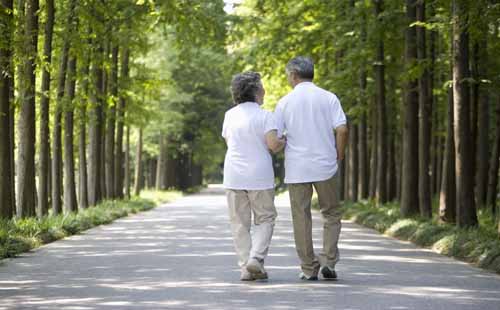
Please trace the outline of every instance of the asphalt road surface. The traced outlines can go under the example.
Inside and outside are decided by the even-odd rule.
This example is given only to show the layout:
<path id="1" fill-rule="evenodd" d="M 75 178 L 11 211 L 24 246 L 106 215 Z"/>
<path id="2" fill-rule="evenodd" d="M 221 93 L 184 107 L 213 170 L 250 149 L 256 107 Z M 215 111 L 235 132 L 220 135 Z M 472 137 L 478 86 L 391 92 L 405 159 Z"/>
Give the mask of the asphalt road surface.
<path id="1" fill-rule="evenodd" d="M 336 309 L 485 309 L 500 310 L 500 276 L 479 269 L 407 243 L 388 238 L 349 222 L 344 222 L 340 243 L 341 259 L 337 267 L 340 279 L 335 282 L 322 281 L 306 282 L 298 279 L 299 269 L 293 240 L 291 218 L 288 200 L 284 197 L 277 198 L 278 218 L 266 267 L 270 277 L 267 282 L 240 282 L 229 226 L 228 215 L 224 193 L 220 187 L 212 186 L 199 194 L 188 196 L 150 211 L 118 220 L 112 224 L 91 229 L 82 234 L 58 241 L 16 258 L 0 261 L 0 309 L 208 309 L 277 309 L 329 310 Z M 320 248 L 322 227 L 319 213 L 314 212 L 314 243 Z"/>

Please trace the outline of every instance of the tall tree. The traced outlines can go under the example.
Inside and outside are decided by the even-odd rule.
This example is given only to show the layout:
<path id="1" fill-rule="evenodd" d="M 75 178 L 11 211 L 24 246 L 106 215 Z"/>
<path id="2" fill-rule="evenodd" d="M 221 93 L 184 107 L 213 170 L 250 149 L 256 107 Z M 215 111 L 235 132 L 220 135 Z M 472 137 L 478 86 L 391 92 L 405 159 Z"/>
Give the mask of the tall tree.
<path id="1" fill-rule="evenodd" d="M 418 153 L 418 103 L 417 82 L 413 77 L 409 77 L 409 80 L 405 82 L 404 115 L 402 172 L 401 215 L 408 216 L 418 214 L 419 210 L 418 203 L 418 191 L 414 190 L 418 188 L 418 162 L 415 158 Z M 405 62 L 408 69 L 415 65 L 416 57 L 416 28 L 409 26 L 416 21 L 416 0 L 406 0 L 406 21 L 405 42 Z"/>
<path id="2" fill-rule="evenodd" d="M 110 198 L 116 198 L 115 187 L 115 136 L 116 104 L 118 101 L 118 57 L 119 49 L 117 45 L 114 45 L 111 50 L 112 57 L 111 61 L 110 84 L 111 92 L 110 94 L 113 102 L 107 111 L 107 122 L 105 138 L 106 145 L 105 160 L 105 167 L 106 171 L 105 175 L 106 181 L 106 196 Z"/>
<path id="3" fill-rule="evenodd" d="M 420 64 L 423 68 L 422 73 L 418 80 L 418 91 L 419 109 L 418 114 L 419 118 L 418 157 L 419 168 L 418 183 L 419 207 L 421 216 L 427 218 L 431 218 L 432 214 L 431 195 L 430 187 L 431 181 L 429 171 L 430 165 L 430 161 L 431 113 L 431 103 L 429 91 L 429 75 L 427 54 L 426 31 L 423 25 L 426 21 L 425 10 L 425 0 L 418 0 L 416 10 L 417 21 L 421 24 L 416 28 L 417 42 L 417 56 Z"/>
<path id="4" fill-rule="evenodd" d="M 51 77 L 52 49 L 52 42 L 55 16 L 54 0 L 47 0 L 45 4 L 45 10 L 46 14 L 44 40 L 42 79 L 40 105 L 40 147 L 39 151 L 38 204 L 37 213 L 39 217 L 46 215 L 48 213 L 49 195 L 48 191 L 49 187 L 48 183 L 50 147 L 49 130 L 49 111 L 50 91 Z"/>
<path id="5" fill-rule="evenodd" d="M 447 118 L 446 138 L 444 158 L 443 159 L 442 174 L 439 205 L 439 219 L 444 222 L 451 223 L 455 223 L 456 217 L 456 187 L 455 164 L 455 149 L 453 125 L 454 124 L 453 95 L 453 89 L 450 87 L 448 91 Z"/>
<path id="6" fill-rule="evenodd" d="M 481 43 L 477 45 L 478 69 L 478 77 L 479 81 L 476 81 L 478 94 L 478 124 L 477 155 L 476 160 L 477 164 L 476 171 L 476 195 L 478 208 L 486 206 L 487 196 L 488 170 L 488 166 L 489 160 L 488 156 L 489 152 L 489 121 L 490 117 L 489 104 L 489 89 L 487 84 L 480 82 L 483 80 L 488 79 L 488 52 L 486 40 L 481 40 Z M 488 32 L 484 31 L 482 35 L 486 36 Z"/>
<path id="7" fill-rule="evenodd" d="M 115 179 L 115 191 L 117 198 L 123 198 L 124 176 L 124 166 L 123 143 L 124 120 L 125 116 L 126 100 L 125 94 L 121 93 L 119 97 L 117 112 L 117 122 L 115 160 L 115 173 L 114 171 Z M 120 88 L 126 87 L 129 77 L 129 47 L 123 47 L 121 51 L 121 56 L 120 58 L 121 62 L 120 81 Z"/>
<path id="8" fill-rule="evenodd" d="M 75 179 L 74 148 L 74 144 L 73 140 L 74 136 L 74 107 L 73 107 L 75 95 L 76 73 L 76 56 L 72 55 L 71 56 L 68 62 L 68 73 L 66 81 L 66 98 L 65 103 L 66 103 L 64 115 L 64 155 L 64 206 L 65 212 L 75 212 L 78 208 L 76 194 Z"/>
<path id="9" fill-rule="evenodd" d="M 376 181 L 376 198 L 378 203 L 385 203 L 387 200 L 387 183 L 386 181 L 387 175 L 387 121 L 385 95 L 385 79 L 383 30 L 380 26 L 378 33 L 376 52 L 375 69 L 376 96 L 377 112 L 377 139 L 376 150 L 377 158 Z M 380 24 L 381 22 L 383 0 L 374 0 L 376 16 Z"/>
<path id="10" fill-rule="evenodd" d="M 139 128 L 138 140 L 137 145 L 136 154 L 135 173 L 134 194 L 139 196 L 141 189 L 142 191 L 143 175 L 142 155 L 143 143 L 143 129 Z"/>
<path id="11" fill-rule="evenodd" d="M 12 75 L 12 50 L 11 46 L 13 29 L 13 0 L 1 0 L 0 3 L 0 93 L 0 142 L 0 172 L 1 177 L 0 180 L 0 218 L 10 218 L 14 213 L 14 190 L 12 176 L 12 158 L 11 131 L 13 131 L 11 119 L 12 114 L 11 111 L 13 106 L 11 97 Z"/>
<path id="12" fill-rule="evenodd" d="M 478 222 L 477 220 L 474 197 L 474 179 L 473 162 L 474 158 L 471 149 L 470 99 L 469 70 L 469 43 L 467 1 L 462 0 L 453 0 L 453 86 L 454 108 L 454 132 L 456 156 L 457 206 L 457 225 L 461 227 L 476 226 Z"/>
<path id="13" fill-rule="evenodd" d="M 89 204 L 88 199 L 88 183 L 87 166 L 86 143 L 86 136 L 87 132 L 86 128 L 87 116 L 87 106 L 89 94 L 89 75 L 90 57 L 85 57 L 85 62 L 82 68 L 82 87 L 83 99 L 80 103 L 80 107 L 79 112 L 80 116 L 79 131 L 79 193 L 79 206 L 83 209 L 87 208 Z M 89 44 L 93 41 L 89 40 Z"/>
<path id="14" fill-rule="evenodd" d="M 36 122 L 35 107 L 36 63 L 38 39 L 38 20 L 39 0 L 26 0 L 25 29 L 24 47 L 23 66 L 19 85 L 21 102 L 18 126 L 19 137 L 18 154 L 17 163 L 18 167 L 17 178 L 17 192 L 18 196 L 17 203 L 17 215 L 20 217 L 26 217 L 35 216 L 36 187 L 35 174 L 35 126 Z"/>
<path id="15" fill-rule="evenodd" d="M 496 207 L 497 203 L 498 183 L 498 178 L 500 162 L 500 98 L 498 98 L 496 108 L 496 122 L 495 139 L 489 165 L 488 189 L 487 196 L 487 205 L 490 207 L 493 214 L 497 211 Z"/>

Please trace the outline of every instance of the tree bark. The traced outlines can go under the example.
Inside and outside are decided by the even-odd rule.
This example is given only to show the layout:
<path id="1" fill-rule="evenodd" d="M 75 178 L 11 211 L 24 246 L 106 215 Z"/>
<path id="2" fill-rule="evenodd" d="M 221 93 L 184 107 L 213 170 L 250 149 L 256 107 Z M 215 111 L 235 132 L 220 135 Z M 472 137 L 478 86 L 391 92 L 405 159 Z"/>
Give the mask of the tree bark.
<path id="1" fill-rule="evenodd" d="M 498 175 L 499 171 L 500 159 L 500 98 L 497 99 L 496 114 L 496 122 L 495 139 L 493 148 L 490 160 L 489 171 L 488 183 L 487 204 L 491 208 L 492 214 L 497 212 L 496 206 L 497 198 Z"/>
<path id="2" fill-rule="evenodd" d="M 350 149 L 352 150 L 349 154 L 349 169 L 350 169 L 349 173 L 350 177 L 349 179 L 350 183 L 349 188 L 349 199 L 354 202 L 356 202 L 358 198 L 358 185 L 359 181 L 358 179 L 359 173 L 358 169 L 359 157 L 359 153 L 357 148 L 358 144 L 358 125 L 354 123 L 349 125 L 350 129 L 349 140 Z"/>
<path id="3" fill-rule="evenodd" d="M 64 119 L 65 130 L 64 131 L 64 207 L 66 213 L 78 211 L 75 182 L 74 155 L 74 146 L 73 142 L 74 134 L 74 110 L 73 103 L 75 95 L 76 73 L 76 59 L 74 55 L 69 59 L 68 66 L 68 73 L 66 83 L 66 98 L 65 103 L 67 103 L 65 108 Z"/>
<path id="4" fill-rule="evenodd" d="M 456 171 L 457 191 L 457 227 L 463 227 L 476 226 L 478 225 L 474 200 L 474 179 L 473 162 L 474 158 L 471 152 L 471 135 L 472 135 L 470 123 L 470 86 L 467 80 L 470 76 L 469 69 L 469 57 L 468 48 L 469 44 L 467 8 L 464 0 L 453 0 L 453 81 L 454 115 L 455 119 L 454 130 L 456 157 L 455 167 Z"/>
<path id="5" fill-rule="evenodd" d="M 36 137 L 35 126 L 36 122 L 35 105 L 36 69 L 36 64 L 38 37 L 38 18 L 37 13 L 39 9 L 39 0 L 26 0 L 25 28 L 24 49 L 23 69 L 20 87 L 21 101 L 18 125 L 19 139 L 17 164 L 18 164 L 17 217 L 28 217 L 35 216 L 36 191 L 35 168 L 35 147 Z"/>
<path id="6" fill-rule="evenodd" d="M 167 151 L 167 147 L 166 138 L 164 134 L 160 133 L 159 140 L 159 153 L 156 168 L 156 176 L 155 180 L 156 182 L 155 186 L 157 190 L 163 190 L 167 189 L 166 178 L 166 173 Z"/>
<path id="7" fill-rule="evenodd" d="M 375 114 L 371 115 L 372 122 L 372 126 L 370 131 L 371 135 L 370 161 L 369 185 L 369 197 L 373 199 L 376 197 L 376 192 L 377 162 L 378 159 L 377 154 L 377 145 L 378 141 L 377 118 Z"/>
<path id="8" fill-rule="evenodd" d="M 478 128 L 477 153 L 476 195 L 478 208 L 486 206 L 487 196 L 488 172 L 489 136 L 489 120 L 490 116 L 489 107 L 489 90 L 487 85 L 482 84 L 478 81 L 479 102 L 478 103 Z M 480 80 L 488 78 L 488 58 L 486 40 L 481 42 L 479 48 L 478 71 L 479 78 Z"/>
<path id="9" fill-rule="evenodd" d="M 53 0 L 47 0 L 45 5 L 46 13 L 44 48 L 43 56 L 45 64 L 44 64 L 42 72 L 42 79 L 40 105 L 40 139 L 39 162 L 39 170 L 38 203 L 37 214 L 40 218 L 48 213 L 49 200 L 48 199 L 48 183 L 50 144 L 49 131 L 49 112 L 50 90 L 50 85 L 51 77 L 50 70 L 52 59 L 52 43 L 55 13 L 54 2 Z"/>
<path id="10" fill-rule="evenodd" d="M 376 197 L 377 203 L 382 204 L 387 202 L 387 123 L 385 91 L 385 70 L 383 33 L 380 33 L 377 39 L 377 48 L 375 66 L 375 73 L 377 116 L 377 141 L 376 150 L 377 158 L 376 181 Z M 375 4 L 375 13 L 378 20 L 382 12 L 383 0 L 374 0 Z"/>
<path id="11" fill-rule="evenodd" d="M 13 54 L 11 46 L 13 27 L 13 0 L 1 0 L 0 3 L 0 62 L 0 72 L 4 73 L 0 75 L 0 142 L 0 173 L 0 210 L 0 219 L 10 219 L 14 214 L 15 205 L 14 198 L 15 194 L 12 177 L 12 153 L 11 132 L 13 132 L 12 121 L 13 114 L 11 111 L 13 108 L 11 93 L 12 93 L 12 63 L 11 58 Z"/>
<path id="12" fill-rule="evenodd" d="M 137 197 L 139 195 L 142 188 L 143 176 L 142 155 L 142 150 L 143 144 L 142 146 L 143 140 L 142 142 L 143 129 L 141 128 L 140 127 L 139 132 L 137 146 L 136 152 L 135 175 L 134 193 Z"/>
<path id="13" fill-rule="evenodd" d="M 56 108 L 53 127 L 53 138 L 52 171 L 52 206 L 54 215 L 62 212 L 63 181 L 62 168 L 63 170 L 62 155 L 62 120 L 66 80 L 68 61 L 68 57 L 70 46 L 70 39 L 71 35 L 66 35 L 64 38 L 60 61 L 59 75 L 57 83 Z M 66 29 L 69 33 L 73 32 L 72 25 L 74 20 L 75 0 L 71 0 L 67 20 Z"/>
<path id="14" fill-rule="evenodd" d="M 102 45 L 99 41 L 97 50 L 95 51 L 94 60 L 92 67 L 92 74 L 94 77 L 94 90 L 91 95 L 92 106 L 89 125 L 89 147 L 88 170 L 88 183 L 89 205 L 93 206 L 102 200 L 101 181 L 102 146 L 103 100 L 103 49 Z"/>
<path id="15" fill-rule="evenodd" d="M 125 194 L 127 199 L 130 199 L 130 147 L 130 127 L 128 126 L 127 125 L 126 132 L 125 154 L 125 174 L 124 178 Z"/>
<path id="16" fill-rule="evenodd" d="M 123 198 L 124 177 L 123 140 L 124 118 L 125 115 L 126 101 L 125 95 L 119 95 L 119 103 L 117 111 L 117 125 L 115 159 L 115 169 L 114 173 L 115 177 L 115 192 L 117 198 Z M 121 59 L 120 88 L 123 89 L 126 84 L 129 77 L 129 49 L 126 47 L 122 49 Z"/>
<path id="17" fill-rule="evenodd" d="M 419 214 L 418 197 L 418 161 L 417 157 L 418 153 L 418 105 L 417 80 L 408 80 L 405 85 L 404 116 L 403 141 L 403 155 L 401 199 L 401 214 L 406 217 Z M 405 63 L 409 66 L 415 62 L 416 58 L 416 28 L 409 25 L 416 21 L 416 0 L 406 0 L 406 24 L 408 25 L 405 31 Z"/>
<path id="18" fill-rule="evenodd" d="M 447 118 L 447 131 L 444 157 L 443 161 L 441 185 L 439 203 L 439 215 L 440 221 L 450 223 L 455 223 L 456 217 L 456 187 L 455 164 L 455 148 L 453 128 L 454 121 L 453 100 L 453 91 L 451 87 L 448 91 Z"/>
<path id="19" fill-rule="evenodd" d="M 116 189 L 114 175 L 115 177 L 115 129 L 116 111 L 115 104 L 111 104 L 107 112 L 106 143 L 105 163 L 106 175 L 106 187 L 107 197 L 112 198 L 116 198 Z M 119 50 L 118 46 L 113 46 L 112 51 L 110 82 L 111 95 L 115 102 L 118 102 L 118 54 Z"/>
<path id="20" fill-rule="evenodd" d="M 86 140 L 87 105 L 89 93 L 89 75 L 90 57 L 88 57 L 83 67 L 82 74 L 83 78 L 82 85 L 82 90 L 85 96 L 84 101 L 80 103 L 80 107 L 79 111 L 80 113 L 79 136 L 79 196 L 79 206 L 81 209 L 85 209 L 89 207 L 88 194 L 88 178 L 87 169 Z"/>
<path id="21" fill-rule="evenodd" d="M 430 117 L 432 112 L 431 100 L 429 92 L 429 71 L 427 67 L 426 36 L 426 32 L 424 26 L 417 26 L 416 32 L 417 36 L 417 56 L 420 63 L 425 67 L 418 81 L 418 86 L 419 112 L 418 110 L 419 122 L 418 153 L 419 171 L 418 180 L 419 184 L 418 188 L 419 194 L 419 205 L 420 215 L 425 218 L 432 218 L 431 187 L 431 180 L 429 172 L 430 164 L 431 121 Z M 426 23 L 425 10 L 425 4 L 422 0 L 417 2 L 416 14 L 418 22 Z"/>

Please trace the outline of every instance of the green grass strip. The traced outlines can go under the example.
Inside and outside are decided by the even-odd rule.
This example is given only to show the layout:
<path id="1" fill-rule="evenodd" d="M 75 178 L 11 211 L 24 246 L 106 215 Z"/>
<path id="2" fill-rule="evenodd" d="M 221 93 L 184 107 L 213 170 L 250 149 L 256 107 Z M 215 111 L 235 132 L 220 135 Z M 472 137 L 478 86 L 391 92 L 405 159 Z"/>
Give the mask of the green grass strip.
<path id="1" fill-rule="evenodd" d="M 119 218 L 151 209 L 158 205 L 175 199 L 182 196 L 182 193 L 175 191 L 156 192 L 154 191 L 146 191 L 139 197 L 135 197 L 129 200 L 114 200 L 104 201 L 97 206 L 79 210 L 79 213 L 71 213 L 54 216 L 48 216 L 41 218 L 11 219 L 13 220 L 0 220 L 0 259 L 12 257 L 40 246 L 68 236 L 74 235 L 93 227 L 104 224 L 108 224 Z"/>
<path id="2" fill-rule="evenodd" d="M 479 212 L 480 227 L 466 229 L 458 228 L 454 225 L 439 223 L 437 219 L 428 220 L 421 218 L 401 218 L 399 211 L 399 205 L 395 203 L 390 203 L 380 206 L 375 206 L 374 202 L 366 201 L 354 203 L 345 202 L 344 207 L 344 218 L 350 220 L 367 227 L 372 228 L 384 234 L 401 240 L 410 241 L 420 246 L 429 248 L 438 253 L 464 261 L 468 262 L 484 269 L 490 270 L 500 274 L 500 242 L 490 215 L 483 211 Z M 316 198 L 313 202 L 313 207 L 317 208 L 318 204 Z"/>

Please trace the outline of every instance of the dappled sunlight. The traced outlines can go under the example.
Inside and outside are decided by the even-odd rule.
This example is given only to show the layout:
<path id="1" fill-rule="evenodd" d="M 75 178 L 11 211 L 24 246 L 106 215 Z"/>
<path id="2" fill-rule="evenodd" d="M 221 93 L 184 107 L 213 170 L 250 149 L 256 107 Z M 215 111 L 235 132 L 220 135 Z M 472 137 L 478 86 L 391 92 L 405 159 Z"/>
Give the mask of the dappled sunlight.
<path id="1" fill-rule="evenodd" d="M 500 277 L 483 272 L 429 251 L 419 249 L 408 243 L 387 238 L 349 222 L 344 222 L 340 243 L 339 281 L 302 282 L 298 279 L 299 263 L 295 249 L 289 206 L 278 207 L 278 216 L 266 266 L 270 279 L 262 282 L 241 282 L 224 198 L 220 189 L 212 188 L 210 196 L 202 195 L 188 196 L 173 204 L 168 204 L 151 211 L 120 220 L 111 225 L 90 230 L 84 234 L 72 237 L 50 244 L 0 267 L 0 309 L 18 306 L 29 309 L 139 309 L 292 309 L 331 310 L 342 304 L 341 309 L 366 309 L 367 304 L 377 305 L 381 309 L 401 309 L 420 300 L 427 303 L 431 300 L 438 305 L 471 305 L 475 303 L 499 303 L 500 293 L 484 287 L 500 286 Z M 319 213 L 314 212 L 314 233 L 316 252 L 320 253 L 322 242 L 322 224 Z M 258 302 L 264 296 L 267 301 L 265 305 Z M 210 204 L 205 204 L 205 197 L 210 197 Z"/>

